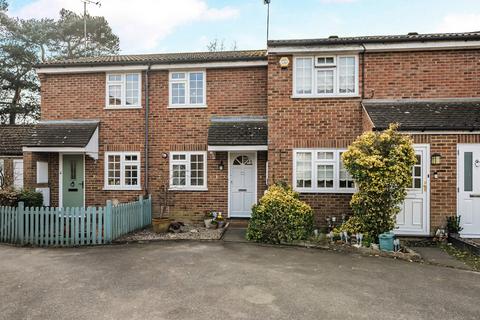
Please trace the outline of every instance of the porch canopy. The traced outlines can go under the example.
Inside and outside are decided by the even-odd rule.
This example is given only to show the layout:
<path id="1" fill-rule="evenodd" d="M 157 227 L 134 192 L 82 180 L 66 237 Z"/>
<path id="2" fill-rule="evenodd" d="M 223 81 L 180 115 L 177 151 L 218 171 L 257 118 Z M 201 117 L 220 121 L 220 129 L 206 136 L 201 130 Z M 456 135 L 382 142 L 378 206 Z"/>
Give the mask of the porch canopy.
<path id="1" fill-rule="evenodd" d="M 268 126 L 266 117 L 250 116 L 235 116 L 233 117 L 212 117 L 208 130 L 208 151 L 255 151 L 268 150 Z"/>
<path id="2" fill-rule="evenodd" d="M 480 100 L 472 99 L 445 99 L 441 100 L 369 100 L 365 100 L 362 102 L 364 109 L 373 125 L 373 130 L 383 130 L 388 128 L 389 124 L 395 122 L 400 124 L 399 130 L 413 132 L 436 131 L 458 131 L 467 132 L 480 131 Z"/>
<path id="3" fill-rule="evenodd" d="M 40 122 L 34 126 L 29 137 L 24 140 L 23 151 L 32 152 L 48 152 L 71 153 L 85 153 L 94 159 L 98 159 L 98 149 L 99 141 L 98 129 L 99 121 L 95 120 L 71 120 L 67 121 L 46 121 Z"/>

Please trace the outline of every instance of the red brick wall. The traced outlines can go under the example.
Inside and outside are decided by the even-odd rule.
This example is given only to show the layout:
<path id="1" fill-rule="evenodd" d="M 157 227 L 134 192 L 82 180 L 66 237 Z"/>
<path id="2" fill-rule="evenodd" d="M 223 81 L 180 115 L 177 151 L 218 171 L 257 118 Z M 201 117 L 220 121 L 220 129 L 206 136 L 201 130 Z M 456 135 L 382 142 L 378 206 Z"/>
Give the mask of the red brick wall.
<path id="1" fill-rule="evenodd" d="M 207 108 L 187 109 L 168 109 L 168 71 L 151 71 L 149 76 L 150 108 L 149 120 L 150 130 L 149 191 L 153 196 L 155 212 L 159 212 L 161 187 L 168 178 L 168 159 L 163 159 L 161 154 L 173 151 L 206 151 L 209 119 L 213 116 L 246 115 L 267 115 L 267 70 L 264 66 L 251 68 L 208 69 L 206 77 L 207 81 Z M 100 153 L 97 162 L 86 156 L 86 205 L 103 205 L 107 199 L 117 199 L 124 203 L 135 198 L 144 191 L 104 191 L 104 151 L 141 151 L 141 181 L 144 182 L 144 112 L 145 100 L 144 81 L 142 85 L 142 108 L 125 110 L 105 110 L 105 73 L 88 73 L 90 74 L 41 75 L 42 91 L 42 120 L 91 119 L 100 119 Z M 200 213 L 210 210 L 218 210 L 227 211 L 227 176 L 228 168 L 227 153 L 208 153 L 208 191 L 182 191 L 170 192 L 170 201 L 173 206 L 171 212 L 190 218 L 198 219 Z M 258 172 L 259 193 L 264 191 L 266 153 L 259 153 Z M 52 182 L 52 201 L 58 201 L 58 157 L 51 160 L 51 172 L 57 174 L 57 178 Z M 218 165 L 222 159 L 225 166 L 225 171 L 218 170 Z"/>
<path id="2" fill-rule="evenodd" d="M 425 98 L 437 98 L 480 97 L 480 49 L 470 50 L 428 51 L 400 52 L 368 53 L 365 56 L 365 98 L 386 99 Z"/>

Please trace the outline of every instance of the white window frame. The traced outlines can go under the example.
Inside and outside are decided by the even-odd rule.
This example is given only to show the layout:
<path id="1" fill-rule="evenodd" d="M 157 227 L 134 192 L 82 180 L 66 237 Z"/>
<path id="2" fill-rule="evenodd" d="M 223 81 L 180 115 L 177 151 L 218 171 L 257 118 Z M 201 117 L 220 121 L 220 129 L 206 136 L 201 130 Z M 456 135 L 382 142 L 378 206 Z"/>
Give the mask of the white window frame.
<path id="1" fill-rule="evenodd" d="M 170 152 L 169 165 L 169 184 L 171 190 L 198 191 L 207 191 L 207 160 L 207 151 L 193 151 L 191 152 Z M 204 159 L 203 169 L 204 173 L 204 178 L 203 185 L 199 186 L 191 185 L 191 158 L 190 160 L 191 155 L 203 155 Z M 177 164 L 184 164 L 186 168 L 186 172 L 185 176 L 186 182 L 185 186 L 173 185 L 173 165 Z M 174 155 L 185 155 L 185 160 L 173 160 Z"/>
<path id="2" fill-rule="evenodd" d="M 105 152 L 104 165 L 104 190 L 142 190 L 141 179 L 141 163 L 140 152 Z M 109 165 L 108 156 L 120 156 L 120 185 L 109 185 L 108 182 L 108 163 Z M 129 164 L 134 164 L 138 166 L 138 171 L 137 169 L 138 177 L 138 185 L 125 185 L 125 166 Z M 137 156 L 137 161 L 126 161 L 125 157 L 130 155 Z"/>
<path id="3" fill-rule="evenodd" d="M 206 88 L 207 78 L 207 74 L 205 69 L 198 70 L 169 70 L 169 108 L 207 108 L 207 92 Z M 203 73 L 203 103 L 199 103 L 195 104 L 190 103 L 190 73 Z M 185 104 L 173 104 L 172 99 L 172 87 L 173 83 L 185 83 Z M 185 79 L 172 79 L 172 73 L 185 73 Z"/>
<path id="4" fill-rule="evenodd" d="M 293 149 L 293 178 L 292 183 L 294 190 L 303 193 L 354 193 L 357 188 L 340 188 L 340 153 L 345 152 L 347 149 L 325 149 L 322 148 L 318 149 Z M 308 188 L 303 187 L 301 188 L 297 187 L 297 153 L 311 153 L 311 157 L 312 161 L 311 165 L 312 181 L 312 187 Z M 333 165 L 334 171 L 334 181 L 333 188 L 319 188 L 317 179 L 318 179 L 317 165 Z M 318 152 L 333 152 L 333 159 L 318 159 Z"/>
<path id="5" fill-rule="evenodd" d="M 141 72 L 135 72 L 119 73 L 112 72 L 110 73 L 106 73 L 105 99 L 105 109 L 135 109 L 142 108 L 142 76 Z M 132 105 L 126 105 L 126 81 L 127 75 L 136 75 L 139 77 L 138 86 L 139 97 L 138 98 L 138 104 Z M 121 86 L 121 105 L 110 105 L 109 100 L 109 85 L 113 85 L 112 84 Z M 121 80 L 112 82 L 108 80 L 110 75 L 117 75 L 121 76 Z"/>
<path id="6" fill-rule="evenodd" d="M 293 86 L 292 91 L 292 98 L 329 98 L 352 97 L 359 97 L 359 59 L 357 54 L 332 54 L 330 55 L 320 55 L 298 56 L 294 56 L 293 61 L 293 71 L 292 75 L 293 77 L 292 82 Z M 338 64 L 339 58 L 343 58 L 346 57 L 351 57 L 355 58 L 355 93 L 339 93 L 339 79 Z M 301 59 L 304 58 L 311 58 L 313 63 L 312 68 L 312 94 L 305 94 L 297 93 L 296 86 L 296 81 L 297 59 Z M 329 70 L 334 69 L 334 89 L 333 93 L 317 93 L 317 70 L 324 70 L 322 69 Z M 317 65 L 318 58 L 322 58 L 325 57 L 334 57 L 334 64 Z"/>

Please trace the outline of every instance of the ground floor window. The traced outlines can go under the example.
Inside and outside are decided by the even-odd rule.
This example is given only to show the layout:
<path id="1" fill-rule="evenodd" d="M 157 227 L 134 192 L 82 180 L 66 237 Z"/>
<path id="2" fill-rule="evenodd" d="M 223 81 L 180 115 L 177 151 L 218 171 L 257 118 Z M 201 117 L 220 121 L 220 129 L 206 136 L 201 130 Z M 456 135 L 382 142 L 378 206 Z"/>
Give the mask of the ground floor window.
<path id="1" fill-rule="evenodd" d="M 140 152 L 107 152 L 105 155 L 105 188 L 115 190 L 119 189 L 124 190 L 140 190 Z"/>
<path id="2" fill-rule="evenodd" d="M 294 187 L 297 191 L 304 192 L 342 192 L 349 193 L 355 191 L 354 181 L 343 165 L 341 158 L 344 149 L 298 149 L 294 151 L 293 171 L 294 173 Z"/>
<path id="3" fill-rule="evenodd" d="M 170 155 L 170 189 L 189 190 L 198 190 L 207 188 L 207 180 L 206 176 L 207 166 L 207 157 L 206 152 L 172 152 Z"/>

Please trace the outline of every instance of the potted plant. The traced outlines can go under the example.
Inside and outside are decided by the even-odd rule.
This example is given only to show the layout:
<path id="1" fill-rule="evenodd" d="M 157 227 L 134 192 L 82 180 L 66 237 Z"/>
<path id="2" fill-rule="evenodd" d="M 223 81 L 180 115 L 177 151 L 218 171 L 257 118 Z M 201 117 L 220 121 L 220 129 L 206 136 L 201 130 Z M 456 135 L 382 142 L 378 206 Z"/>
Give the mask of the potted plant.
<path id="1" fill-rule="evenodd" d="M 218 226 L 218 228 L 223 228 L 225 225 L 225 219 L 223 217 L 221 212 L 220 211 L 217 215 L 216 219 L 214 220 L 217 222 Z"/>
<path id="2" fill-rule="evenodd" d="M 208 212 L 207 214 L 206 212 L 204 219 L 204 223 L 206 228 L 209 229 L 211 228 L 211 225 L 214 220 L 215 216 L 215 213 L 213 212 Z"/>
<path id="3" fill-rule="evenodd" d="M 449 235 L 457 236 L 463 229 L 461 226 L 461 216 L 451 216 L 447 217 L 447 231 Z"/>
<path id="4" fill-rule="evenodd" d="M 156 233 L 164 233 L 168 232 L 172 219 L 168 218 L 167 215 L 169 214 L 168 197 L 168 186 L 169 185 L 166 184 L 162 185 L 161 196 L 161 202 L 160 213 L 159 217 L 153 218 L 152 219 L 152 223 L 153 231 Z"/>

